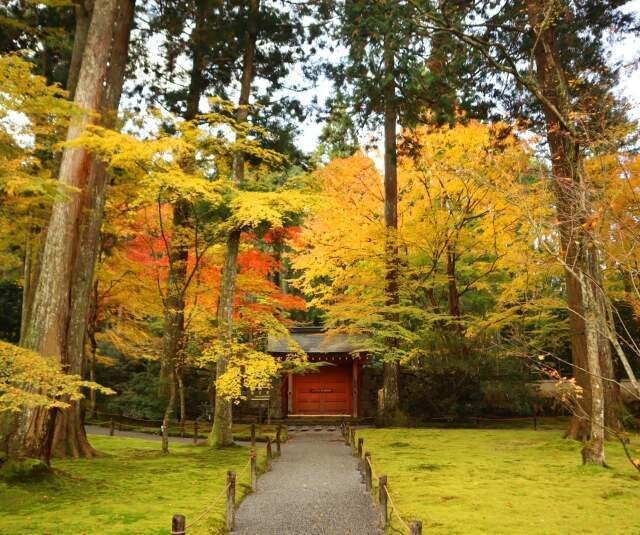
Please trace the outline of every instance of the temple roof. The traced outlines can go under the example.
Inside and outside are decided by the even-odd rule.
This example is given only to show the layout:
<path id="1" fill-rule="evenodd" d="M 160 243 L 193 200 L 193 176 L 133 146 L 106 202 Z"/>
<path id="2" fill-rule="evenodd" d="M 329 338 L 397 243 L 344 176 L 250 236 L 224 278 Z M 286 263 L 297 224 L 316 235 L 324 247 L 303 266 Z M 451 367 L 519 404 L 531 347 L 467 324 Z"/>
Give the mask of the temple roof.
<path id="1" fill-rule="evenodd" d="M 300 345 L 305 352 L 309 354 L 350 353 L 365 350 L 364 338 L 345 334 L 330 334 L 318 328 L 294 328 L 290 334 L 291 338 Z M 295 351 L 289 340 L 284 337 L 277 337 L 269 335 L 267 346 L 267 351 L 271 353 L 287 353 Z"/>

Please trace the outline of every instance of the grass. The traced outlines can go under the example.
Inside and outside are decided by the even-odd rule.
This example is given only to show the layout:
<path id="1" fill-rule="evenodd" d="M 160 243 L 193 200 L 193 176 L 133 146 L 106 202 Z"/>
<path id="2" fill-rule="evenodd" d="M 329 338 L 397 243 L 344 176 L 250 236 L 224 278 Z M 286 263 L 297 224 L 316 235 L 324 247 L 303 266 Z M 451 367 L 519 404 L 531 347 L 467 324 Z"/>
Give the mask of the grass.
<path id="1" fill-rule="evenodd" d="M 91 444 L 106 455 L 92 460 L 58 460 L 53 462 L 55 474 L 42 475 L 27 481 L 8 482 L 0 480 L 0 533 L 25 534 L 170 534 L 171 520 L 173 513 L 185 514 L 188 524 L 217 497 L 224 493 L 227 470 L 235 470 L 237 474 L 237 496 L 238 502 L 249 491 L 250 478 L 248 465 L 249 449 L 240 446 L 222 450 L 213 450 L 207 447 L 182 444 L 171 444 L 171 454 L 166 456 L 159 453 L 159 442 L 120 437 L 90 436 Z M 210 533 L 223 533 L 225 499 L 221 496 L 208 516 L 187 532 L 191 535 Z M 259 447 L 259 462 L 264 465 L 264 452 Z"/>
<path id="2" fill-rule="evenodd" d="M 364 437 L 364 449 L 371 452 L 375 475 L 386 474 L 389 479 L 389 490 L 404 519 L 422 519 L 425 533 L 454 534 L 495 533 L 530 533 L 541 534 L 575 533 L 640 534 L 640 474 L 630 465 L 618 443 L 612 442 L 607 445 L 608 469 L 581 465 L 581 443 L 562 439 L 561 429 L 522 430 L 504 429 L 484 430 L 462 429 L 366 429 L 358 431 L 357 437 Z M 640 458 L 639 437 L 635 435 L 632 446 L 633 455 Z M 400 522 L 394 519 L 391 532 L 400 529 Z"/>

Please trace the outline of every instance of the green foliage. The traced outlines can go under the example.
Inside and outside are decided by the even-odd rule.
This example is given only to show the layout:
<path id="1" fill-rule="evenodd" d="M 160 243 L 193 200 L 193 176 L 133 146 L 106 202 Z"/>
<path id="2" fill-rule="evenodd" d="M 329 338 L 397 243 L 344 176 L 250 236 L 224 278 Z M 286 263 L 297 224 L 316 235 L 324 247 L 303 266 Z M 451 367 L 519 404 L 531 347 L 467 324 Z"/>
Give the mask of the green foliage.
<path id="1" fill-rule="evenodd" d="M 529 383 L 534 379 L 531 371 L 521 359 L 469 354 L 458 359 L 452 354 L 447 357 L 435 356 L 422 360 L 422 367 L 413 367 L 405 371 L 402 378 L 402 409 L 412 418 L 418 421 L 439 418 L 463 419 L 475 416 L 531 415 L 536 398 L 535 390 Z"/>
<path id="2" fill-rule="evenodd" d="M 123 357 L 114 359 L 110 365 L 97 365 L 96 370 L 96 380 L 104 384 L 108 384 L 117 394 L 116 396 L 98 397 L 99 408 L 108 413 L 123 415 L 127 417 L 143 419 L 161 419 L 166 405 L 166 397 L 158 395 L 160 388 L 160 377 L 159 363 L 156 362 Z"/>
<path id="3" fill-rule="evenodd" d="M 73 2 L 69 0 L 51 0 L 37 1 L 29 0 L 17 2 L 9 1 L 0 3 L 0 55 L 18 52 L 26 59 L 32 63 L 39 74 L 45 77 L 49 83 L 57 83 L 64 86 L 67 80 L 73 42 L 74 20 Z"/>

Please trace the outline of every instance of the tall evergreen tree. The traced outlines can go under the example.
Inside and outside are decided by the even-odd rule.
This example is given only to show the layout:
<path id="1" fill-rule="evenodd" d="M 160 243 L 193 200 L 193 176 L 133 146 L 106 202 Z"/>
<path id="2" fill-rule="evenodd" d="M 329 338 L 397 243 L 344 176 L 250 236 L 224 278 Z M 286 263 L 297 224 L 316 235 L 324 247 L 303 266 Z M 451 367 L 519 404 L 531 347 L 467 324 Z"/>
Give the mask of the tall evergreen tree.
<path id="1" fill-rule="evenodd" d="M 465 24 L 452 23 L 448 10 L 457 2 L 442 2 L 438 13 L 421 8 L 422 30 L 447 32 L 483 58 L 487 79 L 495 82 L 486 85 L 490 95 L 515 118 L 525 118 L 546 137 L 550 156 L 553 187 L 556 197 L 561 250 L 559 257 L 565 268 L 574 374 L 584 394 L 578 404 L 579 412 L 568 432 L 571 436 L 589 441 L 583 452 L 585 463 L 604 464 L 603 426 L 618 427 L 619 394 L 615 381 L 610 344 L 616 332 L 607 320 L 610 306 L 602 284 L 601 254 L 587 222 L 593 214 L 591 203 L 591 184 L 584 171 L 583 161 L 586 154 L 620 141 L 619 133 L 625 131 L 624 113 L 613 93 L 620 68 L 609 61 L 604 39 L 613 30 L 618 36 L 638 30 L 633 15 L 620 9 L 628 2 L 621 0 L 599 0 L 591 2 L 548 0 L 541 2 L 525 0 L 518 2 L 480 2 L 475 4 Z"/>
<path id="2" fill-rule="evenodd" d="M 63 154 L 59 175 L 61 187 L 70 187 L 54 203 L 42 254 L 42 265 L 34 295 L 33 307 L 25 330 L 24 345 L 44 355 L 58 359 L 70 373 L 82 374 L 84 333 L 97 243 L 95 239 L 100 227 L 104 189 L 107 182 L 94 171 L 91 154 L 80 148 L 66 148 Z M 66 138 L 70 141 L 76 139 L 95 119 L 91 112 L 101 112 L 119 100 L 119 88 L 107 87 L 103 81 L 115 75 L 121 87 L 130 29 L 133 16 L 133 6 L 129 0 L 98 0 L 94 7 L 73 102 L 86 111 L 72 121 Z M 75 456 L 89 456 L 94 453 L 87 441 L 77 404 L 73 403 L 58 420 L 58 409 L 37 409 L 25 411 L 18 416 L 13 430 L 8 436 L 7 450 L 13 455 L 40 458 L 48 462 L 52 449 L 57 443 L 65 452 Z M 80 249 L 83 244 L 87 249 Z"/>
<path id="3" fill-rule="evenodd" d="M 401 307 L 400 282 L 401 260 L 399 255 L 397 231 L 398 227 L 397 147 L 398 126 L 409 127 L 418 122 L 452 120 L 457 102 L 451 83 L 451 69 L 445 67 L 445 47 L 442 38 L 439 47 L 435 48 L 430 36 L 418 31 L 416 24 L 421 8 L 430 9 L 428 1 L 417 7 L 410 1 L 395 2 L 384 0 L 377 0 L 372 2 L 356 1 L 336 2 L 335 7 L 340 10 L 340 23 L 337 29 L 337 37 L 349 52 L 342 63 L 329 68 L 338 89 L 350 96 L 350 108 L 363 124 L 373 128 L 381 127 L 383 132 L 384 156 L 385 223 L 387 234 L 385 249 L 386 265 L 386 315 L 388 328 L 385 337 L 386 352 L 382 357 L 384 368 L 384 401 L 383 420 L 392 421 L 399 408 L 399 363 L 402 341 L 399 311 Z"/>

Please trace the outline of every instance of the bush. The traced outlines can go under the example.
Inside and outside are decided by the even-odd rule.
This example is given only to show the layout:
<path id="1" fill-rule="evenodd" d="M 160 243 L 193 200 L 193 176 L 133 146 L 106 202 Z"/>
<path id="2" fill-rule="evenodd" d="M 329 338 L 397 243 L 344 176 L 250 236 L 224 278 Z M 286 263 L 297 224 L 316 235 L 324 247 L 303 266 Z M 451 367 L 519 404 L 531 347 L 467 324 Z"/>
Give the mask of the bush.
<path id="1" fill-rule="evenodd" d="M 447 418 L 457 419 L 474 416 L 515 416 L 531 414 L 536 397 L 534 389 L 529 386 L 532 378 L 528 371 L 518 359 L 498 359 L 490 357 L 470 357 L 458 362 L 454 359 L 442 360 L 434 358 L 423 367 L 404 371 L 401 380 L 401 397 L 402 409 L 414 419 Z"/>

